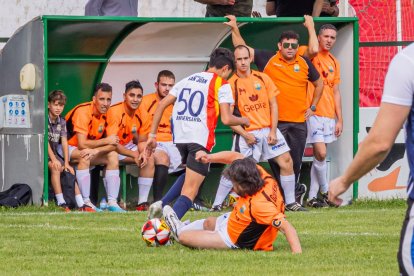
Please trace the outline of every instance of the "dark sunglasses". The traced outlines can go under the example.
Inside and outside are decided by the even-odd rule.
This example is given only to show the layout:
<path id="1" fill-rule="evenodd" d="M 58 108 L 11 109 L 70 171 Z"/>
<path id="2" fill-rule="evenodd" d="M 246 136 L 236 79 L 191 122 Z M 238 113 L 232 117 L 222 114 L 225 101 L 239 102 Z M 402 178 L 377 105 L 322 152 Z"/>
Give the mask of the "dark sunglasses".
<path id="1" fill-rule="evenodd" d="M 293 49 L 297 49 L 298 47 L 298 43 L 291 43 L 285 42 L 283 43 L 282 44 L 282 45 L 284 49 L 288 49 L 290 47 Z"/>

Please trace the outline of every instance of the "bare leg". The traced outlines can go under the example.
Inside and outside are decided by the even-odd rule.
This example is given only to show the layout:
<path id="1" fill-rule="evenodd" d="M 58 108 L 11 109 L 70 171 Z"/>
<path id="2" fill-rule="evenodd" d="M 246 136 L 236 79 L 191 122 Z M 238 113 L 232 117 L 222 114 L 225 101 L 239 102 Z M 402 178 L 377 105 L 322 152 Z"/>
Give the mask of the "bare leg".
<path id="1" fill-rule="evenodd" d="M 180 233 L 179 238 L 181 244 L 190 247 L 194 248 L 207 249 L 228 249 L 230 248 L 226 245 L 217 231 L 199 230 L 194 230 L 192 231 L 184 231 Z"/>

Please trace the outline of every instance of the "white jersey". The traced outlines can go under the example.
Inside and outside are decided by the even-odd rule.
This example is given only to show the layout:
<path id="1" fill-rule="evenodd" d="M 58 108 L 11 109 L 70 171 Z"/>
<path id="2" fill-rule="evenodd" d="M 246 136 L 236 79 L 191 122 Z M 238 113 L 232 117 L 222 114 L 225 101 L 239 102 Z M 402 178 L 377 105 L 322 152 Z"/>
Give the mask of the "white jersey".
<path id="1" fill-rule="evenodd" d="M 230 85 L 223 79 L 214 73 L 206 72 L 200 72 L 192 75 L 182 80 L 175 85 L 169 93 L 177 98 L 173 108 L 172 121 L 172 125 L 173 139 L 174 143 L 196 143 L 204 147 L 210 151 L 213 147 L 215 143 L 215 130 L 217 123 L 219 112 L 219 104 L 224 103 L 233 104 L 234 102 Z"/>

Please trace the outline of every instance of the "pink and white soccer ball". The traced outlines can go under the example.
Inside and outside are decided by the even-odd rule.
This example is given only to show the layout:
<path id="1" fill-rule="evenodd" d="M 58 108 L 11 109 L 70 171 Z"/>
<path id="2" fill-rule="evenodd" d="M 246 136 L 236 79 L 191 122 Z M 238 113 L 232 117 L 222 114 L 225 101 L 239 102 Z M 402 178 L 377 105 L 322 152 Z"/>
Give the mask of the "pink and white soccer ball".
<path id="1" fill-rule="evenodd" d="M 169 244 L 169 240 L 170 232 L 169 228 L 166 223 L 162 220 L 157 218 L 155 218 L 148 220 L 142 227 L 141 231 L 142 237 L 142 239 L 146 242 L 147 246 L 153 247 L 162 246 L 168 244 Z"/>

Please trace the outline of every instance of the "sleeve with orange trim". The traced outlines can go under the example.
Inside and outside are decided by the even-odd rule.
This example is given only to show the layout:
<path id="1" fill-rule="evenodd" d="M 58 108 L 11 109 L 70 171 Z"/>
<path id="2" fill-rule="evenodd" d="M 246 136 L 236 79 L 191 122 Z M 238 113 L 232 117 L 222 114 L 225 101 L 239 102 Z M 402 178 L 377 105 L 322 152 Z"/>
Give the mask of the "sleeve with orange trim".
<path id="1" fill-rule="evenodd" d="M 73 116 L 72 115 L 73 131 L 75 133 L 79 133 L 83 134 L 88 135 L 89 129 L 89 124 L 91 120 L 91 118 L 85 114 L 81 114 L 83 110 L 81 109 L 77 109 L 79 110 L 75 110 Z"/>
<path id="2" fill-rule="evenodd" d="M 268 225 L 272 225 L 273 221 L 282 219 L 286 217 L 284 213 L 277 210 L 276 206 L 272 203 L 271 202 L 267 202 L 267 203 L 260 206 L 256 206 L 252 208 L 253 214 L 253 215 L 256 219 L 257 223 L 262 224 Z"/>
<path id="3" fill-rule="evenodd" d="M 233 92 L 232 91 L 230 84 L 223 80 L 221 81 L 223 81 L 222 85 L 218 88 L 218 101 L 221 105 L 221 103 L 225 103 L 234 104 Z"/>

